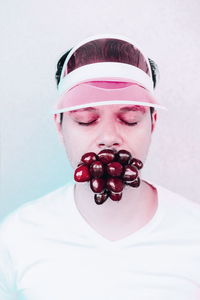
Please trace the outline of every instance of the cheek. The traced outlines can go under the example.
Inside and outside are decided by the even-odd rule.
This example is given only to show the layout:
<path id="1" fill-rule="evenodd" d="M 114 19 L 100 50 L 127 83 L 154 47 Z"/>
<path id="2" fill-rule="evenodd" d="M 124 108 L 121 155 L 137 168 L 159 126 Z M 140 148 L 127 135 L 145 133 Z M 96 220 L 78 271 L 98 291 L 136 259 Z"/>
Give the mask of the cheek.
<path id="1" fill-rule="evenodd" d="M 79 142 L 78 136 L 67 134 L 68 135 L 64 135 L 64 145 L 66 153 L 70 162 L 72 166 L 73 167 L 77 166 L 77 159 L 79 156 L 80 147 L 78 145 L 78 140 Z"/>
<path id="2" fill-rule="evenodd" d="M 146 128 L 146 130 L 145 130 L 143 135 L 142 136 L 140 141 L 141 155 L 143 157 L 141 157 L 143 161 L 145 161 L 148 153 L 151 142 L 151 132 L 150 128 Z"/>
<path id="3" fill-rule="evenodd" d="M 137 129 L 137 131 L 133 132 L 131 139 L 129 139 L 131 144 L 130 146 L 133 151 L 133 155 L 137 156 L 136 157 L 144 162 L 146 159 L 151 141 L 151 130 L 150 126 L 147 125 L 143 126 L 142 125 L 140 129 Z"/>
<path id="4" fill-rule="evenodd" d="M 66 153 L 71 164 L 73 168 L 76 168 L 78 163 L 80 162 L 80 157 L 85 153 L 85 149 L 87 149 L 88 138 L 79 132 L 75 126 L 65 126 L 67 125 L 63 126 L 63 133 L 64 145 Z"/>

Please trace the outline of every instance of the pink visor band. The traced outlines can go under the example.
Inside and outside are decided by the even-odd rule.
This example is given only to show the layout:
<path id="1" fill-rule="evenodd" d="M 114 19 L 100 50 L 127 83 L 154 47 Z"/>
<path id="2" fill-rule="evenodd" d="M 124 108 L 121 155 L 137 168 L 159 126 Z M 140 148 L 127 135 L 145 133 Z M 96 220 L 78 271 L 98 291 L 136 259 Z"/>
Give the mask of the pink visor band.
<path id="1" fill-rule="evenodd" d="M 110 82 L 111 78 L 101 78 L 101 80 L 86 81 L 76 85 L 65 93 L 60 96 L 56 106 L 53 112 L 54 114 L 69 111 L 86 107 L 91 106 L 95 106 L 117 104 L 122 104 L 139 105 L 158 108 L 165 108 L 158 104 L 152 94 L 152 93 L 140 85 L 132 81 L 127 82 L 127 79 L 125 82 L 122 78 L 118 81 L 111 81 Z"/>

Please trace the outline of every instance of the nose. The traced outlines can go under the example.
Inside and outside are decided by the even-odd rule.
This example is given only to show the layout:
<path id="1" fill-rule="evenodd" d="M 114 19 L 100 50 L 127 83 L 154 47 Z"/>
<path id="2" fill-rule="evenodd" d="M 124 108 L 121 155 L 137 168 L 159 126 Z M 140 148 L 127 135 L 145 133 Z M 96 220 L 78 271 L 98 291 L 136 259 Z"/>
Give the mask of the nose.
<path id="1" fill-rule="evenodd" d="M 108 121 L 103 123 L 99 130 L 97 137 L 97 145 L 99 149 L 112 148 L 116 149 L 120 147 L 121 146 L 123 142 L 123 138 L 120 133 L 118 129 L 117 130 L 116 125 L 114 121 L 108 120 Z"/>

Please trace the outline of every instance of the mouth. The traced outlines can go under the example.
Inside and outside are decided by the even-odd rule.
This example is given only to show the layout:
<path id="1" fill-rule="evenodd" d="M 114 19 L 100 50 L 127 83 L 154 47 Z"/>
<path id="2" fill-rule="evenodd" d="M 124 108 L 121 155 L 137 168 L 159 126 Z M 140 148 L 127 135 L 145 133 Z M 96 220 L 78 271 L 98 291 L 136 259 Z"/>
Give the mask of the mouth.
<path id="1" fill-rule="evenodd" d="M 132 157 L 130 152 L 126 150 L 122 149 L 118 151 L 114 149 L 103 149 L 97 154 L 93 152 L 88 152 L 82 155 L 80 162 L 77 167 L 74 173 L 74 180 L 79 183 L 84 182 L 88 182 L 92 191 L 94 192 L 94 200 L 97 205 L 102 204 L 109 198 L 114 201 L 120 201 L 122 198 L 122 192 L 126 185 L 136 188 L 140 186 L 139 170 L 142 169 L 143 165 L 142 161 L 134 157 Z"/>

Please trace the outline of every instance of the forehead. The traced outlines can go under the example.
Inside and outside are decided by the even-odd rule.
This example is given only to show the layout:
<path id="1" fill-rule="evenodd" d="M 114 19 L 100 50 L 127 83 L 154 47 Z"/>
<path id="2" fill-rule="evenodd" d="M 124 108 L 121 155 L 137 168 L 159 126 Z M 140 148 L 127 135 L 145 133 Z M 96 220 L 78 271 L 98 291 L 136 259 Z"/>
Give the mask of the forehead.
<path id="1" fill-rule="evenodd" d="M 148 107 L 137 105 L 101 105 L 103 106 L 93 107 L 88 107 L 75 110 L 70 111 L 69 113 L 71 114 L 83 112 L 87 112 L 102 113 L 105 111 L 109 111 L 114 113 L 119 112 L 127 112 L 132 111 L 137 112 L 146 113 Z"/>

